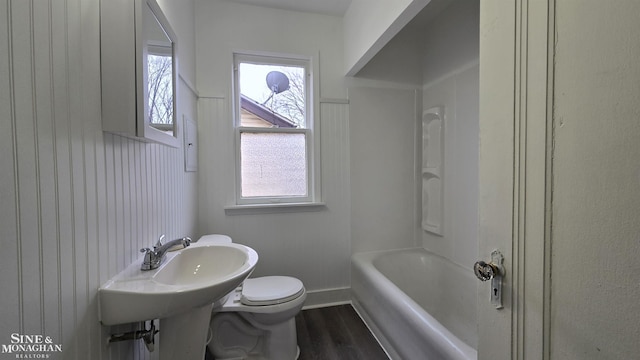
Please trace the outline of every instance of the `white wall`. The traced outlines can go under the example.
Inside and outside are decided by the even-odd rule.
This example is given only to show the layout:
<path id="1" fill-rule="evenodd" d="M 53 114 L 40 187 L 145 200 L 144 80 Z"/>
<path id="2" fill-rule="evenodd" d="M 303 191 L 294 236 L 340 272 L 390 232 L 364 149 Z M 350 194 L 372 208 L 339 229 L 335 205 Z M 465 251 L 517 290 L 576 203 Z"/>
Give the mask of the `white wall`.
<path id="1" fill-rule="evenodd" d="M 551 359 L 636 359 L 640 351 L 640 285 L 640 220 L 640 145 L 639 67 L 640 47 L 638 40 L 640 29 L 636 14 L 640 13 L 640 3 L 635 1 L 604 3 L 597 1 L 556 2 L 556 54 L 555 58 L 553 192 L 551 258 Z"/>
<path id="2" fill-rule="evenodd" d="M 183 150 L 142 143 L 101 132 L 99 25 L 99 0 L 56 0 L 51 2 L 3 2 L 0 6 L 0 145 L 2 156 L 0 160 L 0 222 L 2 250 L 0 254 L 0 344 L 10 344 L 10 333 L 39 334 L 51 337 L 53 343 L 62 345 L 64 359 L 149 359 L 145 347 L 131 342 L 107 347 L 105 341 L 112 331 L 129 330 L 128 326 L 113 328 L 103 327 L 98 323 L 97 288 L 139 256 L 138 249 L 153 243 L 161 232 L 173 237 L 193 234 L 195 230 L 196 178 L 193 173 L 183 173 Z M 193 2 L 182 2 L 168 18 L 179 23 L 176 30 L 181 40 L 188 39 L 183 32 L 192 23 Z M 195 112 L 195 97 L 180 83 L 179 112 L 193 116 Z M 192 75 L 193 54 L 181 51 L 181 69 Z"/>
<path id="3" fill-rule="evenodd" d="M 356 75 L 357 80 L 355 84 L 364 83 L 374 86 L 390 88 L 421 89 L 423 84 L 423 79 L 422 75 L 424 64 L 422 53 L 423 35 L 420 31 L 413 31 L 410 29 L 406 28 L 401 31 L 382 48 Z"/>
<path id="4" fill-rule="evenodd" d="M 270 275 L 289 275 L 299 277 L 311 293 L 306 303 L 339 301 L 348 299 L 349 269 L 351 251 L 350 230 L 348 120 L 348 108 L 342 73 L 342 30 L 341 17 L 286 11 L 224 2 L 203 0 L 197 2 L 196 17 L 197 59 L 197 86 L 201 97 L 198 104 L 199 120 L 199 194 L 198 233 L 222 233 L 230 235 L 236 242 L 245 244 L 255 249 L 261 257 L 253 276 Z M 319 108 L 321 140 L 322 180 L 322 200 L 327 207 L 311 212 L 297 211 L 285 213 L 228 215 L 223 208 L 234 204 L 234 137 L 231 104 L 232 54 L 234 50 L 263 51 L 290 54 L 312 55 L 319 64 L 319 93 L 315 97 L 341 100 L 321 100 Z"/>
<path id="5" fill-rule="evenodd" d="M 392 2 L 381 0 L 352 0 L 343 18 L 344 34 L 344 74 L 351 76 L 356 74 L 422 9 L 428 4 L 431 0 L 397 0 Z"/>
<path id="6" fill-rule="evenodd" d="M 319 64 L 320 78 L 320 94 L 315 94 L 323 98 L 346 98 L 346 91 L 344 87 L 343 69 L 342 22 L 340 17 L 274 9 L 223 1 L 196 0 L 197 85 L 200 95 L 204 97 L 215 96 L 228 96 L 231 90 L 232 68 L 232 53 L 239 50 L 260 51 L 311 56 Z M 319 52 L 319 59 L 315 57 Z"/>
<path id="7" fill-rule="evenodd" d="M 177 43 L 179 73 L 180 73 L 182 85 L 188 85 L 194 88 L 196 77 L 195 50 L 196 46 L 195 39 L 195 0 L 182 1 L 168 0 L 156 0 L 162 9 L 171 25 L 178 38 Z M 195 101 L 191 89 L 189 89 L 188 99 Z M 190 112 L 196 111 L 193 107 L 189 106 L 188 108 Z M 196 116 L 191 116 L 194 121 Z"/>
<path id="8" fill-rule="evenodd" d="M 349 123 L 351 163 L 351 240 L 354 253 L 372 251 L 416 247 L 416 195 L 415 184 L 416 164 L 415 160 L 416 104 L 418 94 L 417 90 L 403 89 L 360 87 L 349 87 L 350 106 L 349 113 Z"/>
<path id="9" fill-rule="evenodd" d="M 430 20 L 422 33 L 422 40 L 421 47 L 423 59 L 423 83 L 426 87 L 430 84 L 459 72 L 478 62 L 479 56 L 479 5 L 476 1 L 460 0 L 452 0 L 442 6 L 447 6 L 436 17 Z M 426 17 L 427 14 L 421 16 Z"/>
<path id="10" fill-rule="evenodd" d="M 479 87 L 479 7 L 477 2 L 455 1 L 425 28 L 423 42 L 423 110 L 436 106 L 444 106 L 445 118 L 444 125 L 445 131 L 444 146 L 444 236 L 440 237 L 427 232 L 422 232 L 423 247 L 469 269 L 477 259 L 478 205 Z"/>

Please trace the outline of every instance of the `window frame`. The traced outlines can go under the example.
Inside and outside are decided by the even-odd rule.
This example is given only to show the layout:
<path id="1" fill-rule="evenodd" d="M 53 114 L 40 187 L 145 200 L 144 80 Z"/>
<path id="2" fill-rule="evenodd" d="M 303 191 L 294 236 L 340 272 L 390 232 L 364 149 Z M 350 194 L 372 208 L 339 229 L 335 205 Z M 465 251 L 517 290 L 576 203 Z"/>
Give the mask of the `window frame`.
<path id="1" fill-rule="evenodd" d="M 235 189 L 235 208 L 252 207 L 281 207 L 289 205 L 293 206 L 316 205 L 320 204 L 320 157 L 319 138 L 320 134 L 316 111 L 318 102 L 317 97 L 318 92 L 314 74 L 317 74 L 317 68 L 312 56 L 243 51 L 233 51 L 233 77 L 232 82 L 234 149 L 235 179 L 234 183 Z M 241 113 L 239 75 L 239 63 L 246 63 L 303 67 L 305 71 L 305 128 L 270 128 L 241 126 Z M 307 192 L 307 196 L 242 196 L 241 135 L 245 133 L 299 133 L 305 135 Z"/>

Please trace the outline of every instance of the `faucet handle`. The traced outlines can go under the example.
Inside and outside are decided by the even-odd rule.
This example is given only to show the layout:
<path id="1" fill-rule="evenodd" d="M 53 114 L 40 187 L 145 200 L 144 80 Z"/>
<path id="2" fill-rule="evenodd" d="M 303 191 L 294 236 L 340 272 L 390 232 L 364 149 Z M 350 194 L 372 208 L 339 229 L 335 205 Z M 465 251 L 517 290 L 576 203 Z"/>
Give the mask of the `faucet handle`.
<path id="1" fill-rule="evenodd" d="M 143 248 L 139 250 L 141 253 L 145 253 L 144 259 L 141 266 L 141 270 L 151 270 L 152 268 L 152 256 L 154 255 L 154 251 L 152 249 L 148 248 Z"/>
<path id="2" fill-rule="evenodd" d="M 150 263 L 152 255 L 153 255 L 154 252 L 155 251 L 149 248 L 143 248 L 139 250 L 141 253 L 145 253 L 144 259 L 144 263 Z"/>
<path id="3" fill-rule="evenodd" d="M 157 242 L 154 246 L 155 248 L 159 247 L 163 245 L 163 239 L 165 238 L 165 234 L 161 234 Z"/>

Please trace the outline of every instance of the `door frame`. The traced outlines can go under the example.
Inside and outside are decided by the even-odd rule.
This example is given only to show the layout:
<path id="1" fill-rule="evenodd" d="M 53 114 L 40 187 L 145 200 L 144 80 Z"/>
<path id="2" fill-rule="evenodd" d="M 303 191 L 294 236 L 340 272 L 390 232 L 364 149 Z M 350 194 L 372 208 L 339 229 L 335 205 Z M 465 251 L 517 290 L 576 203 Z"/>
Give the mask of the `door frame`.
<path id="1" fill-rule="evenodd" d="M 503 309 L 496 309 L 490 302 L 490 286 L 484 283 L 478 285 L 478 359 L 498 359 L 549 358 L 550 320 L 551 294 L 550 290 L 551 220 L 553 161 L 553 90 L 555 42 L 555 0 L 512 0 L 508 1 L 480 1 L 480 97 L 479 258 L 488 261 L 492 250 L 497 249 L 504 254 Z"/>

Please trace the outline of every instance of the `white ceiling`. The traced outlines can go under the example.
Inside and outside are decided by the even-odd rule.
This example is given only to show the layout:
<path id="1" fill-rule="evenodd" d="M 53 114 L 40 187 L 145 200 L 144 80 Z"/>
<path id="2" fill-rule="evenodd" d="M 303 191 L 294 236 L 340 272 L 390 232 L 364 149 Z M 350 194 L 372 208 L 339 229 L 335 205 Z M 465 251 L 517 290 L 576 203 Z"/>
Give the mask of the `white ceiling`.
<path id="1" fill-rule="evenodd" d="M 345 13 L 351 2 L 351 0 L 228 0 L 226 1 L 262 6 L 295 11 L 310 12 L 341 16 Z"/>

